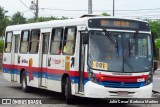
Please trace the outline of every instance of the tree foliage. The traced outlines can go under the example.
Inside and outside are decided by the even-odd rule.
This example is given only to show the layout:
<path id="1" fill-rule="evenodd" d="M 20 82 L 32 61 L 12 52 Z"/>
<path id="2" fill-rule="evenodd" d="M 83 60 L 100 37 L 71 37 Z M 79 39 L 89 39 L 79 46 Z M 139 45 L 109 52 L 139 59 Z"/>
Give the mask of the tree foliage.
<path id="1" fill-rule="evenodd" d="M 4 41 L 2 40 L 0 40 L 0 53 L 3 53 Z"/>
<path id="2" fill-rule="evenodd" d="M 155 41 L 155 45 L 158 50 L 160 47 L 160 39 L 156 39 Z"/>
<path id="3" fill-rule="evenodd" d="M 31 23 L 42 22 L 53 20 L 61 20 L 70 19 L 67 17 L 62 16 L 61 18 L 50 16 L 52 17 L 38 17 L 37 19 L 33 18 L 28 19 L 27 23 Z"/>
<path id="4" fill-rule="evenodd" d="M 10 22 L 8 18 L 6 17 L 2 17 L 4 18 L 0 20 L 0 35 L 3 36 L 5 32 L 5 29 L 9 24 L 10 26 Z"/>
<path id="5" fill-rule="evenodd" d="M 151 29 L 152 35 L 153 35 L 155 39 L 160 38 L 160 20 L 155 20 L 157 21 L 149 21 L 149 22 Z"/>
<path id="6" fill-rule="evenodd" d="M 23 15 L 22 13 L 18 12 L 17 12 L 14 14 L 13 15 L 11 19 L 11 24 L 14 25 L 21 24 L 25 24 L 26 23 L 26 19 Z"/>
<path id="7" fill-rule="evenodd" d="M 103 13 L 100 15 L 105 16 L 111 16 L 111 15 L 107 13 Z"/>
<path id="8" fill-rule="evenodd" d="M 10 22 L 7 16 L 6 17 L 6 13 L 9 11 L 4 10 L 4 8 L 0 6 L 0 36 L 3 36 L 5 31 L 6 25 L 7 27 L 10 23 Z"/>
<path id="9" fill-rule="evenodd" d="M 4 10 L 4 8 L 0 6 L 0 20 L 2 20 L 6 15 L 5 14 L 9 11 Z"/>

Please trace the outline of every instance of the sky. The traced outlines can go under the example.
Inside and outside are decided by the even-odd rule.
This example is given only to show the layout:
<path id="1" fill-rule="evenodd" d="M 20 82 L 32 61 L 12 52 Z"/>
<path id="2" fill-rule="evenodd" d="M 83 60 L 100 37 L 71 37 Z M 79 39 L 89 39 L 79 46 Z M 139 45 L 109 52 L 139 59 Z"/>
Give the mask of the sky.
<path id="1" fill-rule="evenodd" d="M 155 19 L 159 19 L 160 17 L 160 0 L 115 0 L 115 17 L 122 17 L 131 18 L 129 17 L 136 18 L 140 18 Z M 71 18 L 76 18 L 88 13 L 88 0 L 39 0 L 39 16 L 46 17 L 53 16 L 58 17 L 65 16 Z M 18 11 L 23 13 L 24 17 L 30 18 L 34 17 L 34 12 L 30 10 L 29 9 L 29 8 L 31 4 L 31 0 L 0 0 L 0 5 L 2 8 L 3 6 L 5 10 L 8 10 L 7 16 L 11 16 L 16 12 Z M 113 5 L 113 0 L 92 0 L 93 12 L 93 14 L 101 14 L 104 12 L 106 12 L 112 15 Z"/>

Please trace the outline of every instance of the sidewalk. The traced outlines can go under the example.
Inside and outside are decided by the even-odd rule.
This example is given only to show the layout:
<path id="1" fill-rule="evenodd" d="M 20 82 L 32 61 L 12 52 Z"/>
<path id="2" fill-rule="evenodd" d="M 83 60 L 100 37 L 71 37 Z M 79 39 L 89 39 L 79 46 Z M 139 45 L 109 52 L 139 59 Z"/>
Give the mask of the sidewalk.
<path id="1" fill-rule="evenodd" d="M 160 67 L 156 70 L 160 71 Z"/>

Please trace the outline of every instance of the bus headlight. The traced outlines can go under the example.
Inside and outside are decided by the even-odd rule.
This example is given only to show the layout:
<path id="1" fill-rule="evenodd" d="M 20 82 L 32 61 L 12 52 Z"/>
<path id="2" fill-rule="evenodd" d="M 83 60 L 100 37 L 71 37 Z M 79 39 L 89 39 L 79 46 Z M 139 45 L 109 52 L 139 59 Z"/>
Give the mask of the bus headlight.
<path id="1" fill-rule="evenodd" d="M 153 79 L 153 76 L 151 71 L 148 76 L 148 80 L 147 78 L 145 86 L 146 85 L 150 85 L 148 84 L 152 83 Z"/>
<path id="2" fill-rule="evenodd" d="M 92 72 L 89 68 L 88 72 L 88 76 L 89 80 L 95 83 L 97 83 L 97 81 L 93 72 L 93 70 Z"/>

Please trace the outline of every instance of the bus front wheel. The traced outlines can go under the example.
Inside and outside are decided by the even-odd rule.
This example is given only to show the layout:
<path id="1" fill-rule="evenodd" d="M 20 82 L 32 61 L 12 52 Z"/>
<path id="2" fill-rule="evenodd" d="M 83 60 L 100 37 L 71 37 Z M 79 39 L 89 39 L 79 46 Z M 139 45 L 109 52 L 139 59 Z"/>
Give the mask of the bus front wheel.
<path id="1" fill-rule="evenodd" d="M 28 92 L 29 91 L 29 87 L 27 86 L 27 82 L 25 70 L 22 74 L 22 89 L 24 92 Z"/>
<path id="2" fill-rule="evenodd" d="M 66 78 L 65 90 L 66 102 L 67 104 L 71 104 L 73 99 L 71 98 L 73 97 L 71 93 L 71 81 L 69 77 Z"/>

